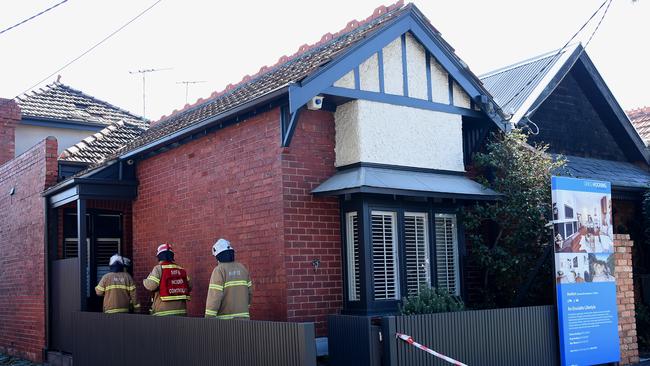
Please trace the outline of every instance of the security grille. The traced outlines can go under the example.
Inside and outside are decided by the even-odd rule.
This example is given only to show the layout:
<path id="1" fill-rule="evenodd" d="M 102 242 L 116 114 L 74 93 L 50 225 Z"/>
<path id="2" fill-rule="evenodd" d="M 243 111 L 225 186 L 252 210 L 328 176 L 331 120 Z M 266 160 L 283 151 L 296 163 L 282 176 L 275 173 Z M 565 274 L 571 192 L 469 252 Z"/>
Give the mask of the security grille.
<path id="1" fill-rule="evenodd" d="M 120 244 L 121 240 L 118 238 L 96 238 L 95 256 L 97 267 L 97 279 L 99 280 L 104 274 L 108 273 L 110 269 L 109 266 L 110 257 L 115 254 L 120 254 Z"/>
<path id="2" fill-rule="evenodd" d="M 349 301 L 356 301 L 360 300 L 360 282 L 359 243 L 358 220 L 357 212 L 350 212 L 346 214 L 347 228 L 346 226 L 347 242 L 347 263 L 348 285 L 348 297 Z"/>
<path id="3" fill-rule="evenodd" d="M 399 291 L 397 247 L 396 232 L 396 213 L 384 211 L 372 211 L 371 218 L 372 251 L 373 263 L 374 295 L 375 300 L 399 299 L 400 295 Z"/>
<path id="4" fill-rule="evenodd" d="M 430 265 L 429 238 L 427 227 L 428 221 L 426 213 L 412 213 L 406 212 L 404 215 L 404 229 L 405 243 L 406 269 L 407 276 L 406 280 L 407 284 L 408 295 L 414 295 L 418 293 L 421 286 L 425 285 L 430 287 L 431 283 Z"/>
<path id="5" fill-rule="evenodd" d="M 459 274 L 458 243 L 457 222 L 455 214 L 435 214 L 435 234 L 436 262 L 437 284 L 438 288 L 446 288 L 451 294 L 460 295 Z"/>

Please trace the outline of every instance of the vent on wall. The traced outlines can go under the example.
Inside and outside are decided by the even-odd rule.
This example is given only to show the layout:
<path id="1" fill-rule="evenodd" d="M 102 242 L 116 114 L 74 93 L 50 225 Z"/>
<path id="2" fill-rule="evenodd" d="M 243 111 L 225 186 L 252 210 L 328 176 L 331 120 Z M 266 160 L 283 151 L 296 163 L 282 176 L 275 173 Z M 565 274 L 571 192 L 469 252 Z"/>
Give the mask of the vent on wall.
<path id="1" fill-rule="evenodd" d="M 430 287 L 431 283 L 429 245 L 428 224 L 427 213 L 413 213 L 405 212 L 404 217 L 405 257 L 406 261 L 406 277 L 408 296 L 418 294 L 421 286 L 425 285 Z"/>
<path id="2" fill-rule="evenodd" d="M 397 251 L 396 228 L 396 213 L 384 211 L 372 211 L 371 216 L 372 249 L 373 265 L 374 293 L 375 300 L 391 300 L 400 298 L 398 283 L 398 268 Z"/>
<path id="3" fill-rule="evenodd" d="M 459 274 L 458 243 L 457 223 L 456 214 L 435 214 L 435 237 L 436 259 L 437 286 L 448 290 L 451 294 L 460 295 Z"/>
<path id="4" fill-rule="evenodd" d="M 346 228 L 347 238 L 346 242 L 347 248 L 347 263 L 348 285 L 348 297 L 349 301 L 356 301 L 360 300 L 360 283 L 359 242 L 358 219 L 357 212 L 350 212 L 346 214 Z"/>

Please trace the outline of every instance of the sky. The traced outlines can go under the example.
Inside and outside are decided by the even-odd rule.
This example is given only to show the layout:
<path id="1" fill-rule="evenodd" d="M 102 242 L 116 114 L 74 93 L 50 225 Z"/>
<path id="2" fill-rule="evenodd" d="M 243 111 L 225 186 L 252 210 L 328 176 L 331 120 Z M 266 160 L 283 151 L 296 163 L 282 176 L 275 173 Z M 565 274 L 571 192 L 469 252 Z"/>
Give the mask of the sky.
<path id="1" fill-rule="evenodd" d="M 317 43 L 323 34 L 337 32 L 353 19 L 366 19 L 378 5 L 390 5 L 389 1 L 331 0 L 324 2 L 279 0 L 265 1 L 162 0 L 150 11 L 90 53 L 61 72 L 61 82 L 140 115 L 143 111 L 142 76 L 128 72 L 145 69 L 168 69 L 147 74 L 146 87 L 146 117 L 155 120 L 183 107 L 186 101 L 186 88 L 181 81 L 203 81 L 189 86 L 188 103 L 240 81 L 244 75 L 257 73 L 261 66 L 275 64 L 281 56 L 294 54 L 301 45 Z M 601 4 L 603 0 L 487 0 L 415 0 L 416 4 L 475 73 L 481 74 L 561 47 Z M 155 0 L 70 0 L 46 14 L 0 35 L 0 98 L 14 98 L 86 50 L 155 2 Z M 614 0 L 607 16 L 586 51 L 589 55 L 623 108 L 630 109 L 650 104 L 650 72 L 647 65 L 650 60 L 650 0 Z M 0 0 L 0 29 L 6 28 L 55 4 L 61 0 Z M 585 42 L 599 17 L 577 38 Z M 57 76 L 51 76 L 40 88 L 54 81 Z"/>

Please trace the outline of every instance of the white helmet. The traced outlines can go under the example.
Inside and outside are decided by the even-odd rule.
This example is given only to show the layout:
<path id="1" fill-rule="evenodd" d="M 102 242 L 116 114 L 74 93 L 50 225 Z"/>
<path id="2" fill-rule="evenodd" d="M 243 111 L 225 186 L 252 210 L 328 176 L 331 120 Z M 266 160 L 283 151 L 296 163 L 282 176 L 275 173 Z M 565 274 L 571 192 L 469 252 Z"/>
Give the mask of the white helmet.
<path id="1" fill-rule="evenodd" d="M 125 265 L 125 258 L 118 254 L 114 254 L 110 259 L 109 262 L 109 266 L 111 266 L 117 263 L 124 265 Z"/>
<path id="2" fill-rule="evenodd" d="M 216 257 L 219 254 L 224 251 L 229 250 L 234 250 L 231 246 L 229 241 L 225 239 L 221 238 L 213 245 L 212 250 L 212 255 Z"/>

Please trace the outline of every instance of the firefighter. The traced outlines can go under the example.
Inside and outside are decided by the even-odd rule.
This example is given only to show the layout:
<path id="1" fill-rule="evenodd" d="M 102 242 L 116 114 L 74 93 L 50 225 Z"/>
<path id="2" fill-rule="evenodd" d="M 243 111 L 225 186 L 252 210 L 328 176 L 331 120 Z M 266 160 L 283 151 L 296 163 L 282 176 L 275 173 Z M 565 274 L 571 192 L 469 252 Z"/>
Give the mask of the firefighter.
<path id="1" fill-rule="evenodd" d="M 183 316 L 187 315 L 187 309 L 186 302 L 190 300 L 191 284 L 190 279 L 185 269 L 174 262 L 174 253 L 170 244 L 160 244 L 157 249 L 157 257 L 159 261 L 147 278 L 143 281 L 145 288 L 153 293 L 151 314 L 155 316 Z"/>
<path id="2" fill-rule="evenodd" d="M 213 271 L 210 280 L 206 304 L 205 318 L 230 319 L 249 319 L 249 308 L 252 298 L 252 283 L 250 279 L 249 273 L 245 266 L 240 263 L 235 261 L 235 253 L 228 240 L 220 239 L 212 246 L 212 254 L 216 257 L 218 264 Z"/>
<path id="3" fill-rule="evenodd" d="M 139 311 L 140 306 L 137 300 L 136 287 L 133 279 L 130 274 L 124 271 L 126 263 L 130 261 L 117 253 L 110 258 L 109 263 L 110 272 L 103 276 L 95 288 L 96 294 L 104 297 L 103 302 L 103 312 L 108 314 L 113 313 L 127 313 L 131 311 Z"/>

